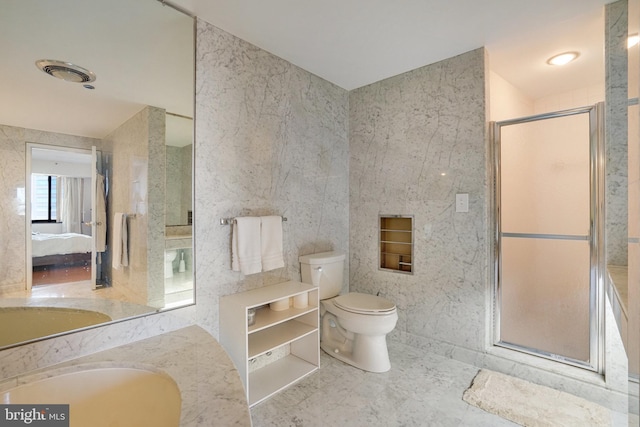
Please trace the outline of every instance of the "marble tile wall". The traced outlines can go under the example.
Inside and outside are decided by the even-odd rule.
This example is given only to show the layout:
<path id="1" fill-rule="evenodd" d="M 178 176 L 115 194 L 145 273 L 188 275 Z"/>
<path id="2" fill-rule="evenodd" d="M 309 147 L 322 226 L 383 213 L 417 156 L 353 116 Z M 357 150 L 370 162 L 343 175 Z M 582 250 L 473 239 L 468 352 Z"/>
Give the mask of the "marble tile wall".
<path id="1" fill-rule="evenodd" d="M 382 295 L 395 302 L 399 311 L 399 321 L 390 338 L 409 344 L 428 341 L 446 343 L 476 351 L 485 351 L 488 273 L 487 172 L 487 148 L 485 88 L 486 70 L 485 49 L 479 49 L 352 91 L 349 98 L 350 156 L 350 290 Z M 378 270 L 378 214 L 414 215 L 414 275 L 407 275 Z M 455 213 L 455 193 L 469 193 L 469 213 Z"/>
<path id="2" fill-rule="evenodd" d="M 113 178 L 108 204 L 109 208 L 108 217 L 112 220 L 116 211 L 128 214 L 129 266 L 112 270 L 112 284 L 134 302 L 141 304 L 162 307 L 164 295 L 164 203 L 165 181 L 164 168 L 165 160 L 164 123 L 164 111 L 154 107 L 146 107 L 105 138 L 105 145 L 113 154 Z M 107 238 L 111 243 L 112 235 Z"/>
<path id="3" fill-rule="evenodd" d="M 156 107 L 148 107 L 148 121 L 149 133 L 148 146 L 149 154 L 148 164 L 147 227 L 147 253 L 148 305 L 155 307 L 163 307 L 165 291 L 164 286 L 164 261 L 165 239 L 165 190 L 166 180 L 165 176 L 166 150 L 165 136 L 166 128 L 166 115 L 164 110 Z"/>
<path id="4" fill-rule="evenodd" d="M 288 280 L 300 280 L 299 255 L 330 250 L 348 251 L 349 215 L 349 198 L 347 113 L 348 95 L 346 91 L 199 19 L 197 26 L 196 76 L 195 211 L 196 267 L 198 323 L 217 338 L 218 334 L 218 297 Z M 230 270 L 230 227 L 219 225 L 219 218 L 268 214 L 284 215 L 289 220 L 283 224 L 285 268 L 248 276 Z"/>
<path id="5" fill-rule="evenodd" d="M 628 54 L 626 44 L 628 33 L 628 0 L 620 0 L 605 6 L 605 129 L 606 173 L 605 187 L 607 196 L 605 209 L 607 265 L 627 265 L 627 240 L 628 226 L 627 222 L 628 202 L 628 136 L 627 132 L 628 114 Z"/>
<path id="6" fill-rule="evenodd" d="M 26 228 L 24 196 L 25 186 L 26 144 L 31 143 L 89 149 L 94 145 L 101 149 L 101 141 L 91 138 L 81 137 L 8 126 L 0 124 L 0 198 L 6 202 L 0 203 L 0 293 L 16 291 L 24 288 L 26 280 Z"/>

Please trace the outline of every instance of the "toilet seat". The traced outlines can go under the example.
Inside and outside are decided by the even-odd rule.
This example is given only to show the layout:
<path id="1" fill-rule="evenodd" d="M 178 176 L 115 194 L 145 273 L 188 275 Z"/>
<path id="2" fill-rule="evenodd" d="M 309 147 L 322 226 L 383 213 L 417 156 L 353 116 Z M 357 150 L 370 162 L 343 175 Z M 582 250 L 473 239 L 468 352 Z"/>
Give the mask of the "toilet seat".
<path id="1" fill-rule="evenodd" d="M 333 299 L 335 306 L 343 310 L 357 314 L 374 315 L 384 315 L 395 311 L 396 307 L 394 303 L 381 297 L 373 295 L 353 292 L 347 294 L 341 295 Z"/>

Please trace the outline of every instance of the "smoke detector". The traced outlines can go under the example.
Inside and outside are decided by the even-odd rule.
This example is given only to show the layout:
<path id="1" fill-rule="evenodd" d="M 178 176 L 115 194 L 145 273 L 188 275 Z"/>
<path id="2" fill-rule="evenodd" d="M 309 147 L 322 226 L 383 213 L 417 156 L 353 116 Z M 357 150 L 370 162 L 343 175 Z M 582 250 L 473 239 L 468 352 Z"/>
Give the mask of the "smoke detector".
<path id="1" fill-rule="evenodd" d="M 34 64 L 41 70 L 47 74 L 66 81 L 76 83 L 84 83 L 96 81 L 96 75 L 92 72 L 86 69 L 71 63 L 57 60 L 39 60 Z"/>

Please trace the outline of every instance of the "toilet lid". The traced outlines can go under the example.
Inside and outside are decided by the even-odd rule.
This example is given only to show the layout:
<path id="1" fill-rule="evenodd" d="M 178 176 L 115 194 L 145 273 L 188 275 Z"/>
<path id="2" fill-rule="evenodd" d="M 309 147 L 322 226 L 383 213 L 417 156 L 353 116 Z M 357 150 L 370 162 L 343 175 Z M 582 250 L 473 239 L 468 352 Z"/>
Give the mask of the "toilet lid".
<path id="1" fill-rule="evenodd" d="M 394 303 L 381 297 L 369 294 L 351 292 L 334 298 L 334 304 L 338 307 L 344 310 L 356 313 L 369 314 L 385 314 L 393 311 L 396 307 Z"/>

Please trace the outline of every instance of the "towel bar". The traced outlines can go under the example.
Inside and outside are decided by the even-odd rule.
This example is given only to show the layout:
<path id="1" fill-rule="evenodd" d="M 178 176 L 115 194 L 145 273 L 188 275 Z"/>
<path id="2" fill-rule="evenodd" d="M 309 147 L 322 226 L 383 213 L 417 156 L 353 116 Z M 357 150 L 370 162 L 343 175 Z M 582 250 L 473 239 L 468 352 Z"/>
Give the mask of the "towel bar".
<path id="1" fill-rule="evenodd" d="M 220 225 L 232 225 L 235 220 L 235 218 L 221 218 L 220 221 Z M 282 217 L 282 221 L 286 223 L 287 219 L 286 217 Z"/>

